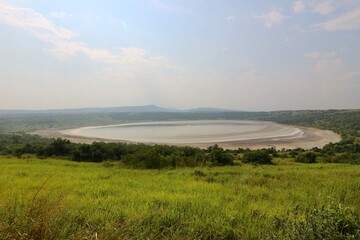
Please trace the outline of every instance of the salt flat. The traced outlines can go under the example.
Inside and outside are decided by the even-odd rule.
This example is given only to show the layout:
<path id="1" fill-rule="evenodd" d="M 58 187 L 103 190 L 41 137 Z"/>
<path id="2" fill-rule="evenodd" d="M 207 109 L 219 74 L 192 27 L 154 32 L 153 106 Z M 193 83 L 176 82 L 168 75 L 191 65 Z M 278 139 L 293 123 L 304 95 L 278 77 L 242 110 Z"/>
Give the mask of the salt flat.
<path id="1" fill-rule="evenodd" d="M 129 123 L 116 125 L 75 128 L 75 129 L 40 131 L 37 134 L 50 137 L 63 137 L 71 140 L 75 142 L 89 143 L 95 141 L 136 143 L 157 144 L 167 144 L 172 145 L 201 147 L 202 148 L 215 144 L 228 149 L 245 148 L 253 149 L 274 147 L 278 149 L 284 148 L 289 149 L 300 147 L 306 149 L 317 147 L 322 147 L 330 142 L 336 142 L 341 140 L 340 136 L 331 131 L 302 127 L 287 125 L 264 121 L 244 121 L 222 120 L 200 120 L 198 121 L 171 121 L 151 122 Z"/>

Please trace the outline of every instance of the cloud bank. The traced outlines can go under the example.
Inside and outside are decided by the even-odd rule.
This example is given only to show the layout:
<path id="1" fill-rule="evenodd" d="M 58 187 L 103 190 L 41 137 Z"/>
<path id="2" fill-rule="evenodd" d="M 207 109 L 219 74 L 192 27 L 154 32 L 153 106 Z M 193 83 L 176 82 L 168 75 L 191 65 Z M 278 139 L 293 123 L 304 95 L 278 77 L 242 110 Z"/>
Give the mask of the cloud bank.
<path id="1" fill-rule="evenodd" d="M 337 17 L 325 22 L 318 24 L 317 23 L 314 27 L 317 29 L 319 29 L 327 31 L 331 31 L 350 30 L 356 30 L 360 29 L 360 8 L 358 8 Z"/>
<path id="2" fill-rule="evenodd" d="M 6 3 L 0 3 L 0 22 L 4 23 L 10 26 L 22 29 L 32 35 L 36 38 L 46 43 L 50 44 L 53 48 L 47 50 L 55 54 L 56 56 L 65 58 L 68 57 L 73 57 L 80 54 L 83 54 L 91 60 L 111 64 L 117 64 L 130 67 L 133 66 L 142 66 L 144 65 L 156 67 L 164 67 L 175 68 L 167 60 L 167 58 L 163 56 L 150 56 L 144 49 L 135 47 L 121 48 L 116 52 L 112 52 L 106 49 L 100 49 L 88 47 L 85 43 L 76 40 L 76 38 L 79 34 L 71 30 L 55 26 L 51 21 L 41 14 L 29 8 L 24 8 L 16 7 Z M 53 16 L 60 16 L 57 13 Z"/>
<path id="3" fill-rule="evenodd" d="M 263 15 L 257 16 L 255 16 L 255 18 L 262 19 L 264 22 L 265 27 L 270 28 L 271 28 L 275 25 L 280 24 L 288 17 L 284 15 L 279 11 L 277 10 L 273 10 Z"/>

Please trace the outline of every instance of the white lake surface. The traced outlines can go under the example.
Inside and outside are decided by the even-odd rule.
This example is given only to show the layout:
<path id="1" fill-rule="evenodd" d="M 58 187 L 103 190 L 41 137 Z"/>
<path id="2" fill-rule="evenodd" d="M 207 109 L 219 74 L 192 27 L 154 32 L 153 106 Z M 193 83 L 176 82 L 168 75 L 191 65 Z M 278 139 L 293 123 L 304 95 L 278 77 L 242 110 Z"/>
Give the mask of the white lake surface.
<path id="1" fill-rule="evenodd" d="M 64 134 L 83 137 L 126 141 L 146 143 L 188 144 L 197 143 L 215 143 L 239 141 L 251 140 L 270 139 L 274 140 L 281 139 L 289 139 L 302 138 L 303 133 L 300 129 L 293 126 L 284 125 L 271 122 L 257 121 L 241 121 L 219 120 L 202 120 L 200 121 L 171 121 L 151 122 L 133 123 L 96 127 L 86 127 L 61 131 Z"/>

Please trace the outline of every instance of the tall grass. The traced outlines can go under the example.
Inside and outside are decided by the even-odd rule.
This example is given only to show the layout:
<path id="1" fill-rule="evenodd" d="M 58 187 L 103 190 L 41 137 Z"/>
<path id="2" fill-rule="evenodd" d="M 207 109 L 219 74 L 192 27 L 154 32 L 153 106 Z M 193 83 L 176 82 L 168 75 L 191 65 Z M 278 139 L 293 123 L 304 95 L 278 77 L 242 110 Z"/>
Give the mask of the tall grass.
<path id="1" fill-rule="evenodd" d="M 360 166 L 336 164 L 321 164 L 309 165 L 296 163 L 285 165 L 259 166 L 247 165 L 228 167 L 179 169 L 173 170 L 141 170 L 127 169 L 116 163 L 97 164 L 93 163 L 80 163 L 56 160 L 20 159 L 0 157 L 0 233 L 1 239 L 259 239 L 276 235 L 275 219 L 297 219 L 289 213 L 296 209 L 298 218 L 305 221 L 308 213 L 315 209 L 321 209 L 331 203 L 340 204 L 355 213 L 360 212 Z"/>

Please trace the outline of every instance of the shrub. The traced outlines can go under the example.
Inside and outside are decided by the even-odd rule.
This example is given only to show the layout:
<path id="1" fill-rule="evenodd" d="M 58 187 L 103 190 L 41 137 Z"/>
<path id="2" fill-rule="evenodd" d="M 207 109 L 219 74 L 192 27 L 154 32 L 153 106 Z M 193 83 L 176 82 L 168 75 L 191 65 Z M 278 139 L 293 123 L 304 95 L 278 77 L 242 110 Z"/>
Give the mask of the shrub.
<path id="1" fill-rule="evenodd" d="M 153 150 L 146 150 L 134 154 L 128 155 L 125 156 L 123 160 L 124 163 L 133 167 L 139 168 L 150 169 L 158 169 L 161 167 L 160 158 L 160 154 Z"/>
<path id="2" fill-rule="evenodd" d="M 329 162 L 336 163 L 347 163 L 356 164 L 360 164 L 360 154 L 352 153 L 340 153 L 335 155 L 330 158 Z"/>
<path id="3" fill-rule="evenodd" d="M 296 162 L 307 163 L 315 163 L 316 161 L 316 154 L 312 152 L 304 152 L 306 153 L 302 153 L 298 155 L 295 159 Z"/>
<path id="4" fill-rule="evenodd" d="M 244 163 L 248 163 L 267 164 L 272 164 L 272 157 L 267 150 L 263 149 L 261 150 L 256 150 L 248 152 L 245 153 L 242 160 Z"/>
<path id="5" fill-rule="evenodd" d="M 52 142 L 49 146 L 45 148 L 45 155 L 48 156 L 68 156 L 71 150 L 71 146 L 72 146 L 70 141 L 65 139 L 58 138 Z"/>
<path id="6" fill-rule="evenodd" d="M 209 159 L 212 164 L 220 166 L 228 165 L 232 165 L 233 164 L 234 156 L 229 153 L 225 151 L 224 150 L 224 149 L 215 144 L 215 145 L 208 148 L 209 154 Z"/>

